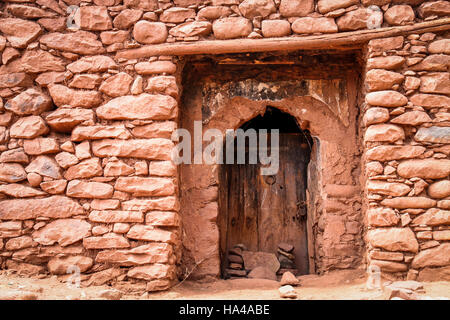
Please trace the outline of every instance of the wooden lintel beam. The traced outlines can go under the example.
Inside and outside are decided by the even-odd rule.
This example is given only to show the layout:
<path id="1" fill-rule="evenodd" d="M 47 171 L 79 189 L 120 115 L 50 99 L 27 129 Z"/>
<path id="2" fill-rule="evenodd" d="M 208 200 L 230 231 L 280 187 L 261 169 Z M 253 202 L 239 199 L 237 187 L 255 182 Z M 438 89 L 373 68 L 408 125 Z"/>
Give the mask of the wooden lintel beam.
<path id="1" fill-rule="evenodd" d="M 147 45 L 139 48 L 120 51 L 116 54 L 116 58 L 135 59 L 163 55 L 170 55 L 177 56 L 201 54 L 218 54 L 252 52 L 306 50 L 329 50 L 333 49 L 346 50 L 358 49 L 365 43 L 373 39 L 415 33 L 436 32 L 450 29 L 450 18 L 444 18 L 436 20 L 413 24 L 413 25 L 390 27 L 368 30 L 363 30 L 313 36 L 296 36 L 279 38 L 253 39 L 213 40 L 209 40 L 193 42 L 171 43 L 152 45 Z"/>

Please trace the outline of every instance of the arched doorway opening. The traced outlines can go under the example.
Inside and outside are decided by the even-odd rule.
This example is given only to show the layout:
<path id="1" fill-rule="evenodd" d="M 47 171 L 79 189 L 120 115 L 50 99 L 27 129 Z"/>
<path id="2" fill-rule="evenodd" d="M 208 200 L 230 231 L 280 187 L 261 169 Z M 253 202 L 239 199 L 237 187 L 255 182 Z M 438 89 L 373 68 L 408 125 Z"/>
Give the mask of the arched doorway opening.
<path id="1" fill-rule="evenodd" d="M 239 247 L 252 252 L 263 252 L 275 254 L 280 264 L 280 271 L 289 270 L 298 275 L 309 273 L 307 222 L 308 217 L 306 204 L 307 170 L 312 148 L 313 140 L 307 130 L 302 130 L 294 117 L 273 107 L 267 107 L 265 113 L 257 116 L 239 127 L 246 132 L 252 129 L 259 133 L 261 129 L 279 129 L 278 150 L 273 150 L 271 136 L 268 136 L 267 155 L 274 156 L 274 151 L 278 157 L 278 170 L 273 174 L 261 175 L 262 166 L 259 157 L 255 164 L 249 164 L 252 148 L 249 138 L 245 138 L 245 164 L 239 164 L 235 161 L 231 164 L 221 164 L 219 172 L 219 212 L 218 223 L 220 235 L 220 247 L 221 269 L 223 277 L 245 276 L 250 270 L 243 259 L 239 259 Z M 239 142 L 234 138 L 234 150 L 239 151 Z"/>

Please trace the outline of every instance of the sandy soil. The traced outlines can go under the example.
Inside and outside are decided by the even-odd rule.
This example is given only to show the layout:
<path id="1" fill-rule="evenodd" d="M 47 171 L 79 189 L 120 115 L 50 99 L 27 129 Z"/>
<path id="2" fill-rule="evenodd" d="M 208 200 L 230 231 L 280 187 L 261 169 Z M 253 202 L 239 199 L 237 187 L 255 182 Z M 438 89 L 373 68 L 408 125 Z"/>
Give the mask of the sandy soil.
<path id="1" fill-rule="evenodd" d="M 217 299 L 221 300 L 234 299 L 265 300 L 280 299 L 278 291 L 279 283 L 275 281 L 251 279 L 237 279 L 233 280 L 217 280 L 213 282 L 185 281 L 168 291 L 148 294 L 147 293 L 123 294 L 121 299 L 185 299 L 200 300 Z M 383 299 L 383 290 L 366 290 L 366 277 L 364 272 L 347 270 L 331 272 L 322 276 L 310 275 L 299 277 L 301 285 L 295 289 L 298 295 L 298 299 L 305 300 L 333 300 L 337 299 L 352 300 L 366 300 Z M 83 288 L 71 288 L 54 278 L 39 279 L 20 276 L 2 270 L 0 274 L 0 298 L 19 297 L 27 292 L 35 295 L 39 300 L 105 299 L 100 296 L 104 291 L 113 288 L 109 286 L 102 286 Z M 436 299 L 441 297 L 450 298 L 450 282 L 435 282 L 431 283 L 424 283 L 426 293 L 424 295 Z"/>

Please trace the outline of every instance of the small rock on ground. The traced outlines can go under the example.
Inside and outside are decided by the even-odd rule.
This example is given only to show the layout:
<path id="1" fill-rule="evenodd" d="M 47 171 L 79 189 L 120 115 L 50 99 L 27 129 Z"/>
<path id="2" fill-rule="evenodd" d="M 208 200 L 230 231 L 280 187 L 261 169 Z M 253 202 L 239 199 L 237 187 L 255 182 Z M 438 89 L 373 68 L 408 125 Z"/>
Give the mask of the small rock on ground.
<path id="1" fill-rule="evenodd" d="M 101 291 L 100 290 L 99 295 L 102 299 L 103 298 L 110 300 L 120 300 L 122 293 L 119 291 L 115 289 L 106 289 Z"/>
<path id="2" fill-rule="evenodd" d="M 298 286 L 300 283 L 300 281 L 296 278 L 294 274 L 288 271 L 286 272 L 284 272 L 280 281 L 281 286 L 287 285 Z"/>
<path id="3" fill-rule="evenodd" d="M 286 285 L 279 288 L 280 297 L 285 298 L 295 299 L 297 298 L 297 294 L 292 286 L 288 285 Z"/>
<path id="4" fill-rule="evenodd" d="M 422 283 L 421 283 L 417 281 L 409 280 L 407 281 L 397 281 L 390 284 L 389 287 L 393 287 L 397 288 L 410 290 L 415 291 L 423 291 L 424 288 Z"/>

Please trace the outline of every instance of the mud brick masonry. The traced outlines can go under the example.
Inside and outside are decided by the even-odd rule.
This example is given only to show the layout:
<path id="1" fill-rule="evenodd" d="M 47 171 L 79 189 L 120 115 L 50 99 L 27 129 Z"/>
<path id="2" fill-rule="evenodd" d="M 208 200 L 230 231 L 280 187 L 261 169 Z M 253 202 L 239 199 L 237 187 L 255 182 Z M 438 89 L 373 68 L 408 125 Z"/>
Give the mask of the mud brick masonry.
<path id="1" fill-rule="evenodd" d="M 0 10 L 0 268 L 32 275 L 56 275 L 66 281 L 68 266 L 78 266 L 83 286 L 112 283 L 118 286 L 134 285 L 152 291 L 168 289 L 192 270 L 192 278 L 220 277 L 220 182 L 214 166 L 176 166 L 171 160 L 173 130 L 191 126 L 191 120 L 202 120 L 207 128 L 235 129 L 262 112 L 270 104 L 305 124 L 315 141 L 308 170 L 308 246 L 310 272 L 319 273 L 335 269 L 379 267 L 388 279 L 450 280 L 450 75 L 450 2 L 414 0 L 80 0 L 2 0 Z M 227 73 L 229 62 L 267 71 L 264 79 L 251 76 L 245 80 Z M 304 72 L 277 80 L 276 61 L 281 65 L 298 65 Z M 290 96 L 280 96 L 274 88 L 283 81 L 302 83 L 302 90 L 292 89 Z M 215 93 L 209 112 L 204 112 L 205 90 Z M 205 60 L 220 68 L 193 74 Z M 233 90 L 238 83 L 244 90 Z"/>

